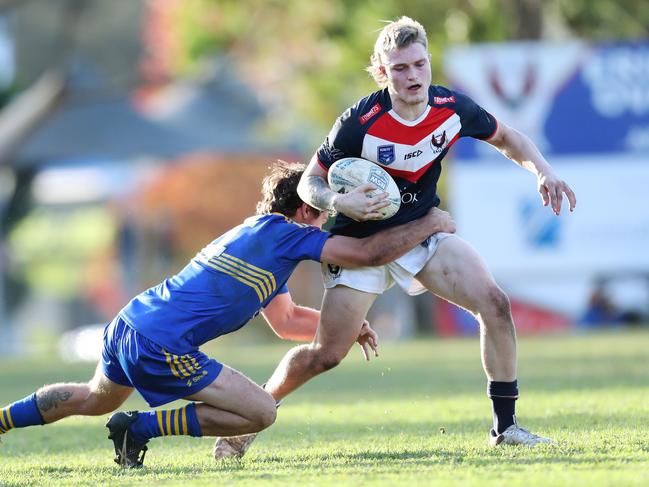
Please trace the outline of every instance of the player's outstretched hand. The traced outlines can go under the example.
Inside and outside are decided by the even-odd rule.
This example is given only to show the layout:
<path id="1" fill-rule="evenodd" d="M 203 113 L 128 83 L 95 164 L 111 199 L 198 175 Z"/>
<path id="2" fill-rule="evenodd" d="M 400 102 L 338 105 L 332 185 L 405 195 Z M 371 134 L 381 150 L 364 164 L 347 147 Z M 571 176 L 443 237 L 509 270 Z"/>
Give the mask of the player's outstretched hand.
<path id="1" fill-rule="evenodd" d="M 370 349 L 373 351 L 374 357 L 378 357 L 378 336 L 376 332 L 372 329 L 368 321 L 365 320 L 359 333 L 359 335 L 356 341 L 360 346 L 362 350 L 363 355 L 366 361 L 370 361 Z"/>
<path id="2" fill-rule="evenodd" d="M 431 234 L 439 232 L 454 233 L 456 232 L 456 225 L 454 220 L 449 213 L 436 207 L 432 207 L 428 212 L 424 218 L 424 223 L 431 226 L 429 230 Z"/>
<path id="3" fill-rule="evenodd" d="M 560 214 L 564 193 L 569 202 L 569 209 L 572 213 L 576 205 L 576 198 L 574 193 L 567 183 L 559 178 L 552 172 L 552 173 L 540 175 L 538 179 L 538 190 L 541 196 L 544 206 L 550 205 L 551 209 L 556 215 Z"/>
<path id="4" fill-rule="evenodd" d="M 334 205 L 336 211 L 342 213 L 356 221 L 379 220 L 385 217 L 378 211 L 390 205 L 390 202 L 385 200 L 388 196 L 387 192 L 372 195 L 371 192 L 378 188 L 370 183 L 366 183 L 345 194 L 337 194 Z"/>

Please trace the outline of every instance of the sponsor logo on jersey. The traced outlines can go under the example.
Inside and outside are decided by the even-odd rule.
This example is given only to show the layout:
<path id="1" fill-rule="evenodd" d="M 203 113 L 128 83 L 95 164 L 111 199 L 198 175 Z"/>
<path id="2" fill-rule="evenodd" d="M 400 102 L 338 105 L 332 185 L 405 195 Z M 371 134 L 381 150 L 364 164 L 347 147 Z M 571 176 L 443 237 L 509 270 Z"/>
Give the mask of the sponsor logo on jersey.
<path id="1" fill-rule="evenodd" d="M 374 116 L 381 111 L 381 105 L 377 102 L 370 110 L 361 116 L 359 118 L 360 124 L 364 124 L 368 121 Z"/>
<path id="2" fill-rule="evenodd" d="M 388 165 L 395 161 L 395 147 L 394 143 L 389 145 L 382 145 L 378 146 L 377 151 L 377 161 L 382 164 Z"/>
<path id="3" fill-rule="evenodd" d="M 433 103 L 436 104 L 440 104 L 455 103 L 455 98 L 454 96 L 450 96 L 448 97 L 434 97 L 433 99 Z"/>
<path id="4" fill-rule="evenodd" d="M 401 194 L 401 202 L 402 204 L 406 204 L 419 203 L 418 196 L 420 195 L 420 191 L 416 191 L 418 192 L 406 192 Z"/>
<path id="5" fill-rule="evenodd" d="M 433 133 L 431 139 L 431 143 L 434 148 L 434 150 L 437 149 L 437 153 L 447 142 L 446 137 L 446 131 L 443 131 L 441 135 L 436 135 L 438 134 Z"/>
<path id="6" fill-rule="evenodd" d="M 416 157 L 417 157 L 424 153 L 423 152 L 422 150 L 417 150 L 407 154 L 404 156 L 404 160 L 407 160 Z"/>

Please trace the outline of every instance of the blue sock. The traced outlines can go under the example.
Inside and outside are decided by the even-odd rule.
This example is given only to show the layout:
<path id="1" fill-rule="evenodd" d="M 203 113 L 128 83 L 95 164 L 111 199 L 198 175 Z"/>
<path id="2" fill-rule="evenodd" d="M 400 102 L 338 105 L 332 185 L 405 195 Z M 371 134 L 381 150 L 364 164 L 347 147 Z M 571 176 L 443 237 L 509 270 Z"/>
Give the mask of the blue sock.
<path id="1" fill-rule="evenodd" d="M 195 403 L 191 403 L 181 408 L 173 410 L 160 410 L 139 412 L 137 420 L 131 425 L 129 429 L 134 438 L 140 441 L 145 441 L 155 437 L 173 435 L 188 435 L 196 437 L 202 436 L 201 428 L 196 413 L 196 407 Z"/>
<path id="2" fill-rule="evenodd" d="M 515 415 L 515 402 L 518 397 L 517 379 L 512 382 L 507 382 L 489 381 L 488 386 L 488 395 L 492 401 L 493 417 L 493 428 L 498 435 L 516 422 Z"/>
<path id="3" fill-rule="evenodd" d="M 0 434 L 4 433 L 13 428 L 18 428 L 36 425 L 43 425 L 45 422 L 37 406 L 36 399 L 36 392 L 20 400 L 15 402 L 3 408 L 0 412 Z"/>

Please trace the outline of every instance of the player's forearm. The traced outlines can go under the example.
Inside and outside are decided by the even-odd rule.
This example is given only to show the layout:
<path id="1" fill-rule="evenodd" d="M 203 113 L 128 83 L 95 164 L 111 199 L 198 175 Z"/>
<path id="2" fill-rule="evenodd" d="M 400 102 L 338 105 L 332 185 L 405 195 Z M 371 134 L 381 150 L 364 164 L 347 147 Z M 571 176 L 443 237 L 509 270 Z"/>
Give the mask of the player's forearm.
<path id="1" fill-rule="evenodd" d="M 320 210 L 334 210 L 334 201 L 336 193 L 332 191 L 324 178 L 319 176 L 304 176 L 301 180 L 297 188 L 298 194 L 302 200 L 311 206 Z"/>
<path id="2" fill-rule="evenodd" d="M 431 224 L 428 215 L 414 221 L 385 230 L 366 238 L 362 239 L 362 245 L 368 259 L 368 266 L 377 266 L 386 264 L 400 257 L 425 240 L 434 233 L 445 230 L 441 225 Z"/>
<path id="3" fill-rule="evenodd" d="M 498 148 L 500 152 L 511 160 L 532 173 L 537 177 L 546 174 L 553 169 L 545 159 L 538 148 L 530 138 L 514 129 L 510 128 L 507 132 L 502 144 Z"/>
<path id="4" fill-rule="evenodd" d="M 290 318 L 281 329 L 280 333 L 280 337 L 284 339 L 303 342 L 309 342 L 314 338 L 318 325 L 320 315 L 319 311 L 311 308 L 300 306 L 295 306 L 292 314 Z"/>

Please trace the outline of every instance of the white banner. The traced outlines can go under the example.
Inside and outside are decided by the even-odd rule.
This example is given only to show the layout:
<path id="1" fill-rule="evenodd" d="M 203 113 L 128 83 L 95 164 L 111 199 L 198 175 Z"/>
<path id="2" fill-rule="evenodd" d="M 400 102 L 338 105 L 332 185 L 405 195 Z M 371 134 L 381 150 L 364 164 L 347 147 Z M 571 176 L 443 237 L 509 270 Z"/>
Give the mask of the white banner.
<path id="1" fill-rule="evenodd" d="M 548 207 L 543 207 L 536 186 L 536 180 L 531 174 L 505 159 L 499 162 L 453 164 L 448 166 L 451 211 L 458 225 L 458 233 L 478 250 L 499 282 L 513 295 L 548 304 L 573 313 L 578 312 L 595 279 L 602 276 L 619 275 L 649 275 L 649 161 L 633 157 L 592 156 L 555 159 L 549 161 L 559 169 L 559 175 L 568 182 L 576 193 L 578 203 L 575 211 L 570 214 L 565 201 L 560 217 L 555 216 Z"/>

